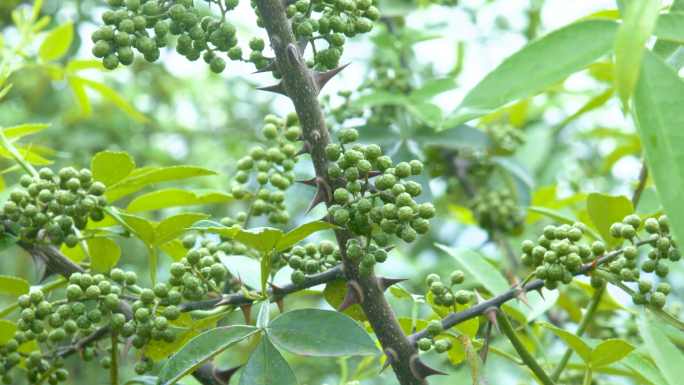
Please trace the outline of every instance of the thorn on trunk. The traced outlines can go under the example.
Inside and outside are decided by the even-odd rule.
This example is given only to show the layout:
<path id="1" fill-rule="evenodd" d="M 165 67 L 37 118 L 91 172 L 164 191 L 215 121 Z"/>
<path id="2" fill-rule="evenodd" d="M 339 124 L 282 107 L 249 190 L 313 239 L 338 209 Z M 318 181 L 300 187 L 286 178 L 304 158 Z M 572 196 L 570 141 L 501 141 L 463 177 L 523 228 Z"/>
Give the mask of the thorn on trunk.
<path id="1" fill-rule="evenodd" d="M 267 282 L 268 284 L 271 288 L 273 293 L 276 294 L 277 294 L 283 291 L 283 288 L 276 285 L 270 282 Z"/>
<path id="2" fill-rule="evenodd" d="M 289 96 L 288 95 L 285 89 L 282 81 L 278 83 L 278 84 L 270 86 L 260 87 L 255 88 L 259 90 L 271 92 L 280 94 L 285 96 Z"/>
<path id="3" fill-rule="evenodd" d="M 389 287 L 393 285 L 407 280 L 411 278 L 404 278 L 394 279 L 381 276 L 377 276 L 378 287 L 382 293 L 383 292 L 386 291 Z"/>
<path id="4" fill-rule="evenodd" d="M 517 281 L 515 279 L 514 275 L 512 271 L 512 268 L 509 267 L 510 277 L 511 287 L 517 286 Z"/>
<path id="5" fill-rule="evenodd" d="M 226 369 L 220 369 L 216 367 L 213 374 L 217 379 L 223 383 L 227 384 L 231 383 L 230 382 L 231 377 L 245 364 L 242 364 Z"/>
<path id="6" fill-rule="evenodd" d="M 35 264 L 36 281 L 39 283 L 43 283 L 46 279 L 55 274 L 55 272 L 51 269 L 49 265 L 47 265 L 47 261 L 41 255 L 37 253 L 31 253 Z M 40 272 L 45 265 L 45 270 L 41 276 Z"/>
<path id="7" fill-rule="evenodd" d="M 496 319 L 496 315 L 499 309 L 495 306 L 491 306 L 484 311 L 483 315 L 485 315 L 494 326 L 499 334 L 500 336 L 501 334 L 500 329 L 499 329 L 497 320 Z M 479 304 L 485 302 L 485 301 L 479 294 L 475 288 L 474 290 L 478 303 Z"/>
<path id="8" fill-rule="evenodd" d="M 251 303 L 249 304 L 240 306 L 240 308 L 242 311 L 244 316 L 245 322 L 246 325 L 250 325 L 251 317 L 251 313 L 252 305 Z"/>
<path id="9" fill-rule="evenodd" d="M 526 304 L 529 308 L 533 310 L 527 299 L 526 294 L 526 290 L 520 285 L 516 281 L 511 268 L 509 268 L 511 285 L 510 289 L 515 292 L 514 295 L 515 297 Z"/>
<path id="10" fill-rule="evenodd" d="M 328 71 L 324 72 L 313 71 L 314 77 L 315 78 L 318 92 L 320 92 L 327 83 L 327 82 L 344 69 L 351 63 L 348 63 L 344 65 Z"/>
<path id="11" fill-rule="evenodd" d="M 545 301 L 545 296 L 544 298 L 543 292 L 541 288 L 540 288 L 538 289 L 537 290 L 537 291 L 543 300 Z"/>
<path id="12" fill-rule="evenodd" d="M 278 306 L 280 313 L 283 314 L 284 312 L 284 297 L 279 297 L 281 298 L 276 299 L 276 302 Z"/>
<path id="13" fill-rule="evenodd" d="M 304 132 L 300 133 L 298 137 L 294 140 L 294 142 L 303 141 L 304 141 L 304 137 L 303 133 Z"/>
<path id="14" fill-rule="evenodd" d="M 429 376 L 434 375 L 448 375 L 448 374 L 432 368 L 423 363 L 418 354 L 413 354 L 410 359 L 409 366 L 411 372 L 415 378 L 419 380 L 423 380 Z"/>
<path id="15" fill-rule="evenodd" d="M 289 44 L 286 48 L 287 57 L 290 62 L 290 64 L 294 64 L 302 70 L 304 70 L 308 68 L 300 62 L 299 58 L 299 54 L 297 46 L 293 44 Z"/>
<path id="16" fill-rule="evenodd" d="M 364 295 L 361 288 L 359 284 L 354 281 L 348 281 L 347 284 L 348 291 L 344 299 L 340 305 L 337 310 L 339 313 L 343 311 L 350 306 L 358 303 L 362 303 L 364 299 Z"/>
<path id="17" fill-rule="evenodd" d="M 265 67 L 252 73 L 253 74 L 269 72 L 278 70 L 277 64 L 275 59 L 274 59 Z"/>
<path id="18" fill-rule="evenodd" d="M 395 248 L 396 246 L 397 245 L 394 245 L 386 247 L 383 249 L 387 252 L 388 252 Z"/>
<path id="19" fill-rule="evenodd" d="M 381 373 L 388 367 L 394 363 L 398 361 L 398 356 L 395 350 L 391 348 L 388 348 L 384 350 L 386 357 L 385 362 L 383 365 L 379 374 Z"/>
<path id="20" fill-rule="evenodd" d="M 318 140 L 320 137 L 320 133 L 316 130 L 315 129 L 312 133 L 312 137 L 314 141 L 318 141 Z"/>
<path id="21" fill-rule="evenodd" d="M 304 140 L 304 144 L 300 150 L 289 158 L 292 159 L 300 155 L 305 154 L 310 154 L 311 150 L 311 148 L 308 142 Z"/>
<path id="22" fill-rule="evenodd" d="M 305 214 L 305 216 L 315 207 L 319 204 L 325 202 L 326 198 L 326 188 L 324 184 L 326 182 L 324 182 L 319 179 L 318 181 L 317 179 L 317 190 L 315 195 L 310 205 Z"/>
<path id="23" fill-rule="evenodd" d="M 132 337 L 130 337 L 126 339 L 126 340 L 121 358 L 121 361 L 123 361 L 127 355 L 130 350 L 132 346 Z M 81 352 L 79 349 L 79 354 L 80 356 Z"/>
<path id="24" fill-rule="evenodd" d="M 312 178 L 307 180 L 296 180 L 295 183 L 298 183 L 307 185 L 312 187 L 316 187 L 317 185 L 317 177 Z"/>

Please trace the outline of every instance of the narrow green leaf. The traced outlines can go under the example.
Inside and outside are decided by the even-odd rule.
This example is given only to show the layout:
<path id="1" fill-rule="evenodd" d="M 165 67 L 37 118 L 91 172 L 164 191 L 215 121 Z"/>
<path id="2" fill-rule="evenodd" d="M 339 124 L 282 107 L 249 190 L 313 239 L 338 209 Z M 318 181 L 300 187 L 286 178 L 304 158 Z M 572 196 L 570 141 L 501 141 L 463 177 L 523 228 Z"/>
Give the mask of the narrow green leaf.
<path id="1" fill-rule="evenodd" d="M 154 247 L 163 244 L 181 236 L 189 231 L 189 227 L 201 220 L 207 219 L 210 215 L 191 213 L 185 213 L 183 214 L 179 214 L 166 218 L 155 227 L 155 234 L 153 243 Z"/>
<path id="2" fill-rule="evenodd" d="M 623 340 L 617 339 L 608 339 L 598 344 L 593 350 L 591 354 L 591 364 L 592 368 L 596 368 L 614 363 L 620 361 L 637 348 Z"/>
<path id="3" fill-rule="evenodd" d="M 610 232 L 610 228 L 613 223 L 620 222 L 627 216 L 633 214 L 634 210 L 631 200 L 624 196 L 612 196 L 604 194 L 592 193 L 587 197 L 586 206 L 588 214 L 592 222 L 607 244 L 609 249 L 621 241 L 621 239 L 613 238 Z"/>
<path id="4" fill-rule="evenodd" d="M 684 32 L 677 23 L 682 21 L 677 17 L 670 17 L 671 15 L 683 12 L 684 10 L 684 0 L 674 0 L 668 10 L 668 14 L 661 14 L 658 19 L 654 32 L 654 35 L 658 36 L 658 38 L 654 44 L 652 50 L 658 56 L 665 59 L 671 57 L 680 46 L 677 42 L 684 42 L 682 35 Z M 667 38 L 672 35 L 679 36 L 672 41 Z M 673 34 L 672 31 L 681 31 L 682 33 Z"/>
<path id="5" fill-rule="evenodd" d="M 194 205 L 223 202 L 229 201 L 234 199 L 231 195 L 218 192 L 211 192 L 203 194 L 197 194 L 189 191 L 178 189 L 168 189 L 154 192 L 137 197 L 129 204 L 126 210 L 129 213 L 135 213 L 147 211 L 152 211 L 170 207 Z"/>
<path id="6" fill-rule="evenodd" d="M 647 52 L 644 57 L 643 68 L 634 96 L 634 106 L 636 119 L 649 167 L 649 171 L 655 183 L 664 210 L 668 217 L 673 233 L 677 239 L 684 239 L 684 216 L 680 215 L 681 207 L 681 195 L 684 190 L 684 148 L 679 144 L 684 143 L 684 115 L 680 114 L 684 107 L 684 84 L 676 71 L 651 52 Z"/>
<path id="7" fill-rule="evenodd" d="M 117 263 L 121 254 L 121 249 L 115 242 L 108 238 L 90 238 L 85 241 L 88 246 L 88 250 L 90 257 L 90 269 L 95 273 L 102 273 L 110 271 Z"/>
<path id="8" fill-rule="evenodd" d="M 28 125 L 23 125 L 4 128 L 3 133 L 7 139 L 29 135 L 34 133 L 39 132 L 49 127 L 51 124 L 26 124 Z"/>
<path id="9" fill-rule="evenodd" d="M 662 373 L 650 362 L 636 353 L 632 353 L 620 361 L 621 364 L 632 370 L 632 372 L 639 376 L 641 381 L 645 383 L 647 382 L 653 385 L 667 385 L 667 380 L 664 378 Z"/>
<path id="10" fill-rule="evenodd" d="M 504 292 L 508 290 L 510 285 L 497 270 L 494 266 L 493 266 L 479 254 L 471 250 L 463 248 L 452 248 L 439 244 L 434 244 L 458 261 L 469 274 L 478 282 L 484 286 L 491 294 L 496 295 Z"/>
<path id="11" fill-rule="evenodd" d="M 472 89 L 444 124 L 447 129 L 485 115 L 513 101 L 529 97 L 581 70 L 611 51 L 618 28 L 618 24 L 611 20 L 599 19 L 589 19 L 580 21 L 561 28 L 533 41 L 509 57 Z"/>
<path id="12" fill-rule="evenodd" d="M 294 373 L 289 365 L 265 335 L 262 335 L 261 339 L 250 356 L 240 379 L 239 385 L 298 385 L 299 383 Z"/>
<path id="13" fill-rule="evenodd" d="M 102 97 L 115 105 L 128 115 L 137 120 L 144 123 L 149 121 L 146 117 L 139 112 L 127 101 L 115 91 L 105 84 L 96 82 L 85 78 L 79 78 L 83 85 L 90 88 L 99 93 Z"/>
<path id="14" fill-rule="evenodd" d="M 73 39 L 73 23 L 69 21 L 57 27 L 51 31 L 44 40 L 38 50 L 38 56 L 43 60 L 47 61 L 57 59 L 66 53 L 70 46 Z"/>
<path id="15" fill-rule="evenodd" d="M 98 181 L 109 187 L 126 178 L 135 168 L 135 163 L 131 156 L 124 152 L 103 151 L 98 153 L 92 158 L 91 165 L 91 171 L 93 175 L 93 180 Z"/>
<path id="16" fill-rule="evenodd" d="M 560 338 L 574 351 L 575 351 L 586 364 L 589 365 L 591 361 L 591 348 L 579 337 L 574 334 L 567 331 L 546 323 L 538 323 L 537 325 L 547 328 L 555 334 Z"/>
<path id="17" fill-rule="evenodd" d="M 457 84 L 454 78 L 448 77 L 450 78 L 445 78 L 433 79 L 428 81 L 420 87 L 410 92 L 409 97 L 413 102 L 423 102 L 432 98 L 437 95 L 456 88 Z"/>
<path id="18" fill-rule="evenodd" d="M 174 166 L 176 167 L 158 168 L 151 169 L 147 172 L 134 176 L 131 175 L 130 177 L 112 186 L 112 189 L 122 189 L 132 187 L 142 187 L 153 184 L 202 176 L 213 175 L 218 175 L 217 173 L 200 167 L 188 166 Z"/>
<path id="19" fill-rule="evenodd" d="M 222 235 L 226 237 L 232 238 L 240 229 L 239 227 L 227 227 L 215 222 L 207 220 L 203 220 L 196 223 L 191 226 L 188 230 L 192 230 L 203 231 L 217 234 Z"/>
<path id="20" fill-rule="evenodd" d="M 71 72 L 75 72 L 87 69 L 94 69 L 105 70 L 101 60 L 94 60 L 96 59 L 88 60 L 80 60 L 72 59 L 67 62 L 65 69 Z"/>
<path id="21" fill-rule="evenodd" d="M 660 326 L 648 321 L 642 317 L 638 317 L 637 321 L 640 334 L 655 364 L 667 380 L 670 385 L 679 385 L 684 377 L 684 354 L 667 337 L 659 328 L 668 326 Z"/>
<path id="22" fill-rule="evenodd" d="M 307 223 L 285 234 L 282 238 L 276 245 L 272 252 L 274 253 L 282 251 L 299 243 L 313 233 L 324 230 L 339 229 L 339 227 L 333 224 L 327 222 L 317 221 Z"/>
<path id="23" fill-rule="evenodd" d="M 257 251 L 261 252 L 263 254 L 270 253 L 281 240 L 284 236 L 282 230 L 265 227 L 261 227 L 259 228 L 254 228 L 246 230 L 238 230 L 232 237 L 232 239 L 243 243 Z"/>
<path id="24" fill-rule="evenodd" d="M 91 116 L 92 112 L 92 107 L 85 91 L 85 88 L 81 78 L 76 76 L 67 76 L 67 79 L 74 93 L 79 108 L 84 116 Z"/>
<path id="25" fill-rule="evenodd" d="M 20 278 L 2 275 L 0 275 L 0 291 L 13 294 L 18 295 L 28 294 L 30 290 L 30 284 L 25 280 Z"/>
<path id="26" fill-rule="evenodd" d="M 219 255 L 219 259 L 226 267 L 233 277 L 240 277 L 245 285 L 251 289 L 258 290 L 261 288 L 261 283 L 260 262 L 254 259 L 240 255 L 230 255 L 232 256 Z"/>
<path id="27" fill-rule="evenodd" d="M 661 0 L 643 0 L 639 1 L 632 1 L 628 8 L 622 23 L 618 31 L 615 46 L 615 84 L 616 90 L 625 111 L 627 111 L 631 96 L 636 86 L 641 67 L 641 64 L 646 43 L 655 27 L 659 12 Z"/>
<path id="28" fill-rule="evenodd" d="M 158 379 L 158 385 L 169 385 L 175 383 L 180 379 L 193 371 L 202 364 L 223 351 L 240 341 L 258 332 L 258 328 L 250 326 L 236 325 L 213 329 L 201 334 L 187 343 L 175 354 L 171 357 L 159 374 Z"/>
<path id="29" fill-rule="evenodd" d="M 299 309 L 284 313 L 273 319 L 266 329 L 269 337 L 274 343 L 286 350 L 299 355 L 310 356 L 346 356 L 353 355 L 376 356 L 381 354 L 371 336 L 358 323 L 349 317 L 336 311 L 313 309 Z"/>

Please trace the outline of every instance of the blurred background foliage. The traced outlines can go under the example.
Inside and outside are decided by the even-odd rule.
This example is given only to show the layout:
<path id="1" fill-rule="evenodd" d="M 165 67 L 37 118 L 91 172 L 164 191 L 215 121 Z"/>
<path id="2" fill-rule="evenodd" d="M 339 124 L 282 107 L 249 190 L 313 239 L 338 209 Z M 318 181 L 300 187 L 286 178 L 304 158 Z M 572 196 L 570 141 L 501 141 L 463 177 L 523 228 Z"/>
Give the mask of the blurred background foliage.
<path id="1" fill-rule="evenodd" d="M 527 272 L 518 266 L 519 245 L 522 239 L 536 239 L 544 225 L 556 222 L 540 212 L 576 220 L 589 220 L 584 202 L 590 191 L 631 196 L 640 168 L 641 146 L 632 122 L 624 119 L 612 94 L 612 62 L 597 63 L 540 94 L 489 114 L 475 126 L 448 127 L 444 120 L 470 88 L 503 59 L 531 39 L 596 11 L 615 16 L 613 1 L 538 0 L 525 1 L 383 0 L 379 5 L 383 18 L 371 34 L 350 41 L 344 55 L 354 63 L 326 87 L 321 98 L 332 132 L 348 126 L 358 128 L 362 143 L 377 143 L 398 162 L 420 157 L 430 172 L 422 175 L 423 201 L 433 200 L 439 211 L 430 233 L 418 242 L 393 251 L 392 263 L 377 267 L 379 275 L 412 277 L 403 286 L 412 293 L 424 295 L 428 291 L 422 279 L 431 272 L 449 272 L 461 267 L 455 259 L 433 246 L 434 242 L 473 249 L 504 271 L 511 265 L 522 278 Z M 245 155 L 249 146 L 262 141 L 263 118 L 267 113 L 286 114 L 293 108 L 287 99 L 253 91 L 254 86 L 272 84 L 270 75 L 248 75 L 253 70 L 247 63 L 231 63 L 222 75 L 213 74 L 205 64 L 187 62 L 166 47 L 157 63 L 146 63 L 138 57 L 133 65 L 110 72 L 91 67 L 73 75 L 107 86 L 121 98 L 89 88 L 86 103 L 75 94 L 72 82 L 55 73 L 54 66 L 67 66 L 73 60 L 92 60 L 90 33 L 101 25 L 100 16 L 107 8 L 104 0 L 46 0 L 41 13 L 52 17 L 46 31 L 71 20 L 75 34 L 66 54 L 49 63 L 34 59 L 42 34 L 23 51 L 28 55 L 7 80 L 14 85 L 0 104 L 0 123 L 3 127 L 31 123 L 51 123 L 50 128 L 20 141 L 22 147 L 55 163 L 50 167 L 89 167 L 92 156 L 102 150 L 127 151 L 139 166 L 196 165 L 218 172 L 218 176 L 198 178 L 160 187 L 229 192 L 238 159 Z M 342 384 L 355 379 L 364 384 L 390 384 L 396 381 L 391 373 L 375 376 L 381 364 L 377 359 L 343 359 L 305 358 L 286 354 L 302 384 Z M 540 320 L 562 325 L 576 323 L 589 297 L 587 284 L 563 287 Z M 598 314 L 606 329 L 589 331 L 590 338 L 635 337 L 637 328 L 622 309 L 631 307 L 630 297 L 614 291 L 615 301 L 606 303 Z M 488 363 L 490 383 L 530 383 L 528 374 L 519 366 L 491 352 Z M 292 219 L 287 228 L 325 215 L 321 206 L 302 218 L 313 192 L 298 184 L 286 198 Z M 15 248 L 0 254 L 3 274 L 35 278 L 29 256 Z M 530 323 L 521 336 L 531 350 L 545 349 L 553 361 L 564 351 L 564 345 L 550 343 L 551 337 Z M 123 240 L 120 267 L 143 272 L 148 267 L 145 248 L 133 240 Z M 430 380 L 436 384 L 469 382 L 469 370 L 463 362 L 453 367 L 444 355 L 431 355 L 432 365 L 453 375 Z M 10 15 L 23 1 L 0 0 L 0 32 L 8 47 L 19 37 Z M 253 35 L 266 36 L 253 24 L 248 2 L 242 0 L 235 15 L 247 15 L 235 20 L 242 45 Z M 219 218 L 245 210 L 247 200 L 189 208 Z M 645 216 L 659 213 L 660 205 L 650 180 L 635 212 Z M 320 294 L 290 295 L 285 307 L 328 306 Z M 71 373 L 92 383 L 106 380 L 107 373 L 92 365 L 76 365 Z M 221 367 L 244 363 L 252 347 L 238 346 L 217 359 Z M 22 175 L 5 159 L 1 168 L 5 195 Z M 410 317 L 414 304 L 408 299 L 390 298 L 398 317 Z M 672 291 L 681 293 L 684 288 L 681 266 L 673 266 Z M 314 173 L 307 161 L 299 161 L 295 170 L 299 179 L 308 179 Z M 187 208 L 173 208 L 147 214 L 156 221 Z M 634 379 L 602 375 L 601 383 L 640 383 Z M 508 341 L 494 337 L 492 347 L 511 352 Z M 422 318 L 431 317 L 429 306 L 416 305 Z M 668 310 L 679 316 L 681 306 L 671 299 Z M 464 288 L 481 287 L 472 279 L 468 279 Z M 160 257 L 160 266 L 169 266 L 172 258 Z M 122 377 L 131 378 L 132 370 L 128 366 Z M 3 295 L 2 302 L 8 304 L 15 298 Z M 135 195 L 118 202 L 121 208 Z M 267 225 L 261 217 L 253 225 Z M 545 210 L 525 210 L 533 205 Z"/>

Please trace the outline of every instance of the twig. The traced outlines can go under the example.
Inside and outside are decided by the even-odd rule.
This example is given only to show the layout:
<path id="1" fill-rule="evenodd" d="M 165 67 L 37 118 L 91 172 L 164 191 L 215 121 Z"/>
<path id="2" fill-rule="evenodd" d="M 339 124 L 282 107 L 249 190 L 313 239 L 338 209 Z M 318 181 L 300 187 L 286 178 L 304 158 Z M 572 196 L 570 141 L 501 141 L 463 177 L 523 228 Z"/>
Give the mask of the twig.
<path id="1" fill-rule="evenodd" d="M 543 385 L 554 385 L 555 383 L 541 367 L 539 364 L 525 347 L 505 314 L 501 310 L 497 314 L 498 322 L 502 331 L 506 335 L 517 352 L 523 361 L 532 371 Z"/>
<path id="2" fill-rule="evenodd" d="M 642 166 L 638 179 L 638 185 L 634 191 L 632 198 L 632 202 L 634 209 L 636 209 L 645 186 L 648 176 L 648 170 L 647 166 L 646 159 L 644 156 Z"/>

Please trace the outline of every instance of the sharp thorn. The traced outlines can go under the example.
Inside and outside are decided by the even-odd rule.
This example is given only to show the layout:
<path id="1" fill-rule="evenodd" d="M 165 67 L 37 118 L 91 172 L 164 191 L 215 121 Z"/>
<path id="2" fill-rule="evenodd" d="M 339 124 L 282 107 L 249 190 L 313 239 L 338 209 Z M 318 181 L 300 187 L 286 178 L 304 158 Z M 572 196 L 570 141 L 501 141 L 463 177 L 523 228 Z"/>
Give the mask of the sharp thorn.
<path id="1" fill-rule="evenodd" d="M 214 307 L 217 307 L 225 305 L 230 303 L 230 298 L 228 297 L 224 297 L 226 298 L 223 298 L 214 305 Z"/>
<path id="2" fill-rule="evenodd" d="M 590 270 L 594 270 L 596 268 L 597 264 L 601 257 L 600 256 L 596 256 L 598 257 L 590 264 L 589 269 Z"/>
<path id="3" fill-rule="evenodd" d="M 411 278 L 405 278 L 395 279 L 379 276 L 377 278 L 378 282 L 378 286 L 382 293 L 383 292 L 388 288 L 393 285 L 407 280 Z"/>
<path id="4" fill-rule="evenodd" d="M 496 317 L 498 310 L 499 309 L 495 307 L 491 307 L 486 310 L 485 310 L 484 314 L 494 326 L 500 336 L 501 336 L 501 334 Z"/>
<path id="5" fill-rule="evenodd" d="M 512 268 L 509 267 L 510 277 L 511 287 L 517 286 L 517 281 L 516 281 L 512 271 Z"/>
<path id="6" fill-rule="evenodd" d="M 276 299 L 276 302 L 278 306 L 280 313 L 283 314 L 284 312 L 284 297 L 279 297 L 281 298 Z"/>
<path id="7" fill-rule="evenodd" d="M 396 247 L 396 245 L 392 245 L 392 246 L 385 247 L 384 249 L 387 253 L 388 252 L 392 250 Z"/>
<path id="8" fill-rule="evenodd" d="M 308 68 L 304 65 L 303 65 L 299 59 L 299 55 L 297 46 L 293 44 L 289 44 L 286 48 L 287 56 L 288 54 L 288 59 L 291 63 L 289 64 L 295 63 L 299 68 L 303 70 L 307 69 Z"/>
<path id="9" fill-rule="evenodd" d="M 327 82 L 344 69 L 351 63 L 347 63 L 347 64 L 325 72 L 314 71 L 314 76 L 316 80 L 319 93 L 327 83 Z"/>
<path id="10" fill-rule="evenodd" d="M 448 375 L 448 374 L 432 368 L 423 363 L 418 354 L 413 354 L 410 359 L 409 366 L 411 372 L 415 378 L 419 380 L 423 380 L 429 376 L 434 375 Z"/>
<path id="11" fill-rule="evenodd" d="M 388 367 L 394 363 L 398 361 L 398 356 L 395 350 L 391 348 L 386 348 L 385 351 L 386 358 L 384 363 L 379 373 L 380 374 L 381 373 Z"/>
<path id="12" fill-rule="evenodd" d="M 492 323 L 489 323 L 486 330 L 485 335 L 484 343 L 480 351 L 480 355 L 482 362 L 486 365 L 487 358 L 489 345 L 491 338 Z"/>
<path id="13" fill-rule="evenodd" d="M 121 361 L 123 361 L 127 355 L 130 350 L 132 346 L 132 337 L 128 337 L 130 338 L 127 338 L 125 343 L 121 359 Z"/>
<path id="14" fill-rule="evenodd" d="M 82 349 L 78 349 L 79 359 L 80 357 L 81 362 L 84 362 L 83 357 L 83 353 Z"/>
<path id="15" fill-rule="evenodd" d="M 521 289 L 521 290 L 516 293 L 515 294 L 516 299 L 517 298 L 524 303 L 532 310 L 533 310 L 527 299 L 525 290 L 523 289 Z"/>
<path id="16" fill-rule="evenodd" d="M 220 369 L 216 367 L 213 374 L 217 379 L 221 381 L 221 383 L 229 384 L 231 377 L 245 364 L 241 364 L 227 369 Z"/>
<path id="17" fill-rule="evenodd" d="M 276 60 L 274 59 L 265 67 L 252 73 L 253 74 L 269 72 L 274 71 L 278 69 L 277 67 Z"/>
<path id="18" fill-rule="evenodd" d="M 251 303 L 249 304 L 240 306 L 244 316 L 245 322 L 246 325 L 250 325 L 251 317 L 251 311 L 252 305 Z"/>
<path id="19" fill-rule="evenodd" d="M 316 193 L 310 205 L 305 214 L 305 216 L 315 207 L 319 204 L 325 202 L 326 194 L 325 188 L 321 182 L 319 180 Z"/>
<path id="20" fill-rule="evenodd" d="M 270 282 L 267 282 L 270 287 L 272 288 L 272 292 L 275 294 L 276 294 L 283 291 L 283 288 L 276 285 Z"/>
<path id="21" fill-rule="evenodd" d="M 337 310 L 339 313 L 343 311 L 350 306 L 358 303 L 362 303 L 364 296 L 359 284 L 353 281 L 348 281 L 347 284 L 348 291 L 344 299 L 340 305 Z"/>
<path id="22" fill-rule="evenodd" d="M 289 158 L 292 159 L 300 155 L 305 154 L 310 154 L 311 150 L 309 143 L 306 141 L 304 141 L 304 144 L 300 150 Z"/>
<path id="23" fill-rule="evenodd" d="M 545 297 L 544 296 L 541 288 L 539 289 L 537 289 L 537 291 L 543 300 L 545 301 Z"/>
<path id="24" fill-rule="evenodd" d="M 36 281 L 40 281 L 40 273 L 42 269 L 46 264 L 46 262 L 40 254 L 36 253 L 31 253 L 31 255 L 34 261 L 35 267 Z"/>
<path id="25" fill-rule="evenodd" d="M 317 177 L 312 178 L 307 180 L 296 180 L 295 183 L 297 183 L 304 184 L 309 186 L 316 187 L 317 185 Z"/>
<path id="26" fill-rule="evenodd" d="M 476 296 L 478 303 L 479 304 L 483 302 L 485 302 L 485 300 L 481 297 L 476 289 L 474 289 L 474 292 Z"/>
<path id="27" fill-rule="evenodd" d="M 283 84 L 281 80 L 278 84 L 270 86 L 258 87 L 255 89 L 259 90 L 271 92 L 281 94 L 285 96 L 288 96 Z"/>
<path id="28" fill-rule="evenodd" d="M 304 132 L 300 133 L 298 137 L 294 140 L 294 142 L 303 141 L 304 141 L 304 137 L 303 133 Z"/>

